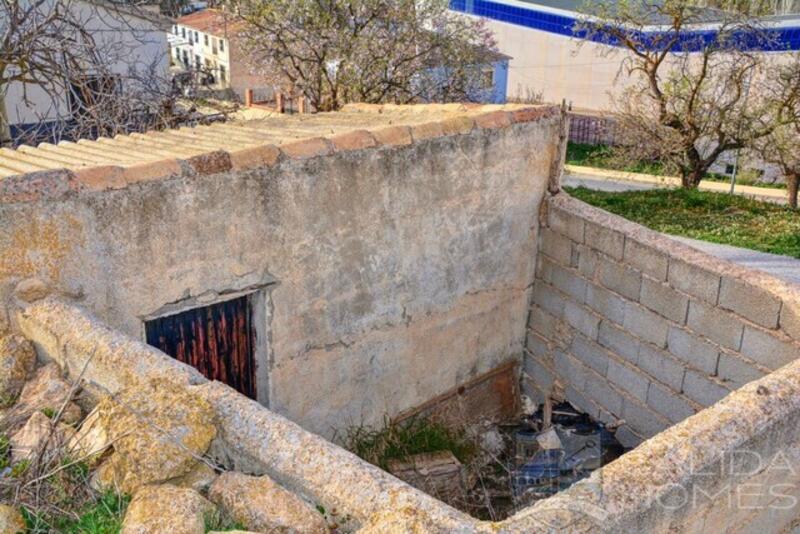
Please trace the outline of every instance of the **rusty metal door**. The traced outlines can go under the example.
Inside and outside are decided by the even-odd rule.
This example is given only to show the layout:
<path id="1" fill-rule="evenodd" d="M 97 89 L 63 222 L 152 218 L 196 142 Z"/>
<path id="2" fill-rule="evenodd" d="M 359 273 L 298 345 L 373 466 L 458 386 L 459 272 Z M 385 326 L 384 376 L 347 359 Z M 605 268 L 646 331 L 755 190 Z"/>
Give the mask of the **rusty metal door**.
<path id="1" fill-rule="evenodd" d="M 256 399 L 256 382 L 254 352 L 255 337 L 251 322 L 252 314 L 251 296 L 247 296 L 147 321 L 145 326 L 147 343 L 158 348 L 167 354 L 198 369 L 207 378 L 225 383 L 251 398 Z"/>

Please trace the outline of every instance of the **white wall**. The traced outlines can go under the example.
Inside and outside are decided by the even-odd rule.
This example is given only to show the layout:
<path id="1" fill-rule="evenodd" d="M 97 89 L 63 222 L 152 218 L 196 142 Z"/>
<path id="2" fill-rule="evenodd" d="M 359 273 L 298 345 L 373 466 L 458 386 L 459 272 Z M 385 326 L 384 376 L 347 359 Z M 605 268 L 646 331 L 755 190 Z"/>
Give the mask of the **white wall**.
<path id="1" fill-rule="evenodd" d="M 135 82 L 124 76 L 133 69 L 139 72 L 146 71 L 154 65 L 158 75 L 166 81 L 168 76 L 168 48 L 164 31 L 153 22 L 130 15 L 123 15 L 118 11 L 111 11 L 76 0 L 70 3 L 69 7 L 85 29 L 92 31 L 97 46 L 113 72 L 123 76 L 123 90 L 134 88 L 129 86 Z M 63 92 L 51 87 L 46 91 L 40 86 L 30 84 L 14 83 L 9 85 L 5 98 L 10 124 L 25 124 L 68 117 L 69 111 L 66 96 Z M 51 82 L 55 85 L 63 82 L 55 79 Z M 41 9 L 49 11 L 49 6 Z"/>

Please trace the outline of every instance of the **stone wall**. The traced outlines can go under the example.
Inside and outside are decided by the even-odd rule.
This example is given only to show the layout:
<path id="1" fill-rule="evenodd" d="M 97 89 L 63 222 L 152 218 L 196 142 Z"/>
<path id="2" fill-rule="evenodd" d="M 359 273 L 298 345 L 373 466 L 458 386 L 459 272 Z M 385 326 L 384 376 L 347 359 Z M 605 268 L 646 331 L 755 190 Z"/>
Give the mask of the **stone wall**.
<path id="1" fill-rule="evenodd" d="M 547 224 L 541 229 L 536 281 L 528 325 L 523 388 L 537 398 L 550 391 L 556 379 L 565 389 L 567 400 L 605 421 L 626 420 L 618 435 L 631 446 L 710 406 L 741 386 L 791 362 L 800 357 L 800 288 L 768 276 L 717 260 L 655 232 L 585 204 L 561 192 L 547 201 Z"/>
<path id="2" fill-rule="evenodd" d="M 512 360 L 521 361 L 525 335 L 525 318 L 534 274 L 538 212 L 551 170 L 558 159 L 559 112 L 552 108 L 472 108 L 437 116 L 459 106 L 382 107 L 342 114 L 342 121 L 362 117 L 382 117 L 380 127 L 323 138 L 173 159 L 124 168 L 110 166 L 29 174 L 0 181 L 0 331 L 14 318 L 7 311 L 47 291 L 80 304 L 123 333 L 142 340 L 144 320 L 256 291 L 264 293 L 266 323 L 258 333 L 264 356 L 258 363 L 260 402 L 325 436 L 348 424 L 370 424 L 413 407 Z M 322 135 L 338 114 L 314 116 L 287 128 L 310 128 L 317 120 Z M 197 144 L 210 147 L 223 135 L 207 133 Z M 174 141 L 177 150 L 191 144 L 190 133 Z M 401 125 L 409 116 L 415 120 L 409 128 Z M 159 144 L 159 153 L 172 149 Z"/>

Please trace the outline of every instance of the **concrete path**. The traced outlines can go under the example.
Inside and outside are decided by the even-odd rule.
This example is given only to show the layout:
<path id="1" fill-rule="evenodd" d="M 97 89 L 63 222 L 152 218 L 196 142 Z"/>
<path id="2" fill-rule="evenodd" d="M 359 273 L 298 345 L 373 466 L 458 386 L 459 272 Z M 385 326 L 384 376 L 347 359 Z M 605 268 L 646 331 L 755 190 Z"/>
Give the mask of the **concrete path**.
<path id="1" fill-rule="evenodd" d="M 732 246 L 713 243 L 677 236 L 669 236 L 675 239 L 704 252 L 741 265 L 745 267 L 763 271 L 788 281 L 800 284 L 800 259 L 750 250 Z"/>
<path id="2" fill-rule="evenodd" d="M 564 175 L 562 179 L 562 184 L 568 186 L 578 186 L 582 185 L 588 188 L 606 191 L 621 191 L 676 187 L 680 186 L 680 180 L 673 177 L 667 177 L 570 165 L 565 165 Z M 760 200 L 784 204 L 786 203 L 786 190 L 775 188 L 736 185 L 735 190 L 736 194 Z M 703 180 L 699 186 L 700 190 L 724 193 L 729 193 L 730 184 L 726 183 Z"/>

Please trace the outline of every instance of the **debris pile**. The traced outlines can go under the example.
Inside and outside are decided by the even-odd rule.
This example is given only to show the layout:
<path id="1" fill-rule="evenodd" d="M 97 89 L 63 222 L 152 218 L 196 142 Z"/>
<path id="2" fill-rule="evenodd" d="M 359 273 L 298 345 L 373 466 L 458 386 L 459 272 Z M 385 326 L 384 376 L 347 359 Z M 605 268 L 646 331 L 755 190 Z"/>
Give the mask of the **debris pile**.
<path id="1" fill-rule="evenodd" d="M 467 428 L 466 432 L 476 445 L 474 455 L 466 461 L 460 461 L 449 451 L 426 452 L 388 461 L 386 469 L 399 478 L 441 500 L 478 518 L 490 520 L 501 520 L 540 499 L 547 498 L 586 477 L 593 471 L 621 456 L 626 451 L 614 436 L 615 426 L 606 425 L 577 410 L 567 402 L 554 402 L 549 400 L 543 405 L 530 407 L 529 414 L 504 424 L 486 424 L 478 428 Z"/>

